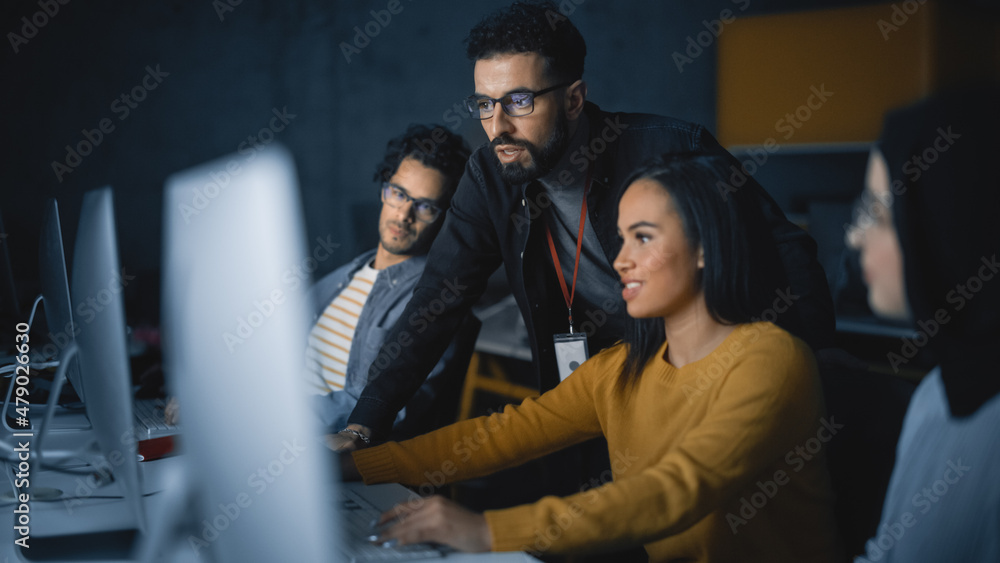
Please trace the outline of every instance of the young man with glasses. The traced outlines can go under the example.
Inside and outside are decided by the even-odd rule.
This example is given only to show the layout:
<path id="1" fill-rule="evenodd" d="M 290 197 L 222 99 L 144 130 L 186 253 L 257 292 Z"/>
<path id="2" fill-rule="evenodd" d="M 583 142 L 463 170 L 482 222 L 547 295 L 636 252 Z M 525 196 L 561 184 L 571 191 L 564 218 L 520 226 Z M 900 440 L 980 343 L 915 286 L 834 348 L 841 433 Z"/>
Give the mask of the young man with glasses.
<path id="1" fill-rule="evenodd" d="M 317 395 L 314 405 L 324 424 L 332 430 L 344 428 L 347 418 L 366 384 L 370 365 L 385 362 L 377 357 L 387 332 L 397 321 L 426 265 L 426 254 L 439 230 L 469 155 L 469 150 L 461 137 L 441 127 L 413 125 L 403 134 L 389 141 L 385 156 L 376 168 L 375 179 L 379 183 L 382 204 L 378 226 L 379 240 L 377 248 L 368 251 L 321 279 L 310 291 L 315 308 L 316 321 L 310 333 L 307 354 L 307 388 Z M 458 370 L 462 375 L 469 357 L 474 340 L 458 335 L 432 369 L 427 381 L 394 420 L 397 436 L 429 430 L 437 418 L 430 410 L 433 400 L 443 395 L 456 395 L 441 385 L 453 386 L 454 382 L 444 383 L 441 378 Z"/>
<path id="2" fill-rule="evenodd" d="M 480 119 L 490 142 L 473 153 L 440 236 L 430 252 L 427 268 L 401 321 L 392 330 L 391 339 L 406 333 L 416 341 L 383 369 L 374 369 L 347 427 L 368 437 L 384 438 L 387 425 L 423 380 L 467 312 L 483 292 L 488 278 L 501 264 L 528 330 L 535 370 L 529 382 L 543 391 L 554 387 L 562 376 L 557 358 L 564 337 L 579 339 L 584 334 L 592 355 L 622 339 L 626 313 L 621 301 L 621 287 L 611 265 L 621 244 L 616 232 L 616 200 L 627 176 L 650 158 L 666 154 L 711 153 L 724 155 L 739 169 L 740 165 L 702 126 L 656 115 L 605 112 L 586 100 L 587 84 L 582 79 L 586 46 L 577 28 L 550 2 L 517 2 L 490 15 L 474 27 L 466 41 L 468 57 L 474 62 L 475 93 L 465 102 L 472 116 Z M 751 176 L 738 190 L 752 190 L 770 224 L 781 258 L 785 284 L 774 288 L 776 310 L 761 312 L 761 319 L 775 322 L 819 349 L 833 344 L 833 308 L 824 274 L 816 259 L 814 240 L 787 220 L 776 203 Z M 404 320 L 419 317 L 447 286 L 459 289 L 459 296 L 435 310 L 433 320 L 416 329 Z M 362 445 L 360 437 L 346 433 L 331 439 L 331 446 L 349 450 Z M 704 186 L 725 198 L 726 192 L 715 186 Z"/>

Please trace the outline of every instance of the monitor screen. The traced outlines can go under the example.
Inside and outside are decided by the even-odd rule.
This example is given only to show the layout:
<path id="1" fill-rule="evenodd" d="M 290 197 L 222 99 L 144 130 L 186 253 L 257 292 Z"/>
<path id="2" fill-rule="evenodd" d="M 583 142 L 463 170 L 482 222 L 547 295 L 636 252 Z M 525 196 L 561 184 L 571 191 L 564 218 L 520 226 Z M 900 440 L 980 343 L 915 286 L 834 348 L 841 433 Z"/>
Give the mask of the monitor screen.
<path id="1" fill-rule="evenodd" d="M 330 560 L 337 540 L 332 498 L 336 475 L 330 454 L 320 440 L 322 432 L 308 410 L 301 376 L 309 319 L 303 290 L 289 288 L 282 275 L 305 257 L 304 231 L 296 177 L 290 154 L 272 146 L 248 161 L 235 155 L 174 174 L 165 182 L 162 305 L 164 363 L 167 382 L 179 398 L 188 481 L 197 507 L 187 516 L 194 533 L 176 544 L 221 562 Z M 195 199 L 197 194 L 212 194 L 212 198 Z"/>

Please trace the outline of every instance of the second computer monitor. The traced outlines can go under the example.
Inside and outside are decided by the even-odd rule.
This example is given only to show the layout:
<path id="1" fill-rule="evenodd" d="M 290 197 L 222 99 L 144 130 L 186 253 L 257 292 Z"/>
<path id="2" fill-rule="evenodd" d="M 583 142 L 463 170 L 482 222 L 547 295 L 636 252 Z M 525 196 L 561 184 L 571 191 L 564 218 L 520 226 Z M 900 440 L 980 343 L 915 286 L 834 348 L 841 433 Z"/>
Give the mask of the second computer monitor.
<path id="1" fill-rule="evenodd" d="M 39 276 L 43 301 L 43 307 L 48 327 L 50 344 L 56 348 L 57 357 L 74 341 L 77 328 L 74 328 L 64 247 L 58 205 L 55 199 L 50 199 L 47 204 L 40 238 L 39 259 Z M 66 372 L 67 378 L 80 398 L 84 401 L 84 392 L 77 361 L 73 358 Z"/>
<path id="2" fill-rule="evenodd" d="M 132 512 L 140 530 L 145 529 L 145 515 L 143 510 L 132 404 L 131 378 L 128 360 L 124 306 L 118 276 L 120 269 L 111 188 L 104 188 L 85 193 L 76 240 L 71 291 L 73 303 L 87 308 L 81 316 L 77 338 L 79 366 L 87 393 L 85 407 L 104 460 L 122 491 L 128 507 Z"/>

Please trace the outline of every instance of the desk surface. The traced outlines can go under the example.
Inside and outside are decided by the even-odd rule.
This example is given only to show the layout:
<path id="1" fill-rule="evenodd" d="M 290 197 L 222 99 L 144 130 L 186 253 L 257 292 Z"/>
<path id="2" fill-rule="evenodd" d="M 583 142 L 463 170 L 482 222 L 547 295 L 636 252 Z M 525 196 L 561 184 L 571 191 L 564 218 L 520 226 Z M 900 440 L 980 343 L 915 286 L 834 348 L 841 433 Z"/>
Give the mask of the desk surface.
<path id="1" fill-rule="evenodd" d="M 63 497 L 47 502 L 33 501 L 30 508 L 32 544 L 41 545 L 45 537 L 60 537 L 78 535 L 110 538 L 107 532 L 135 528 L 127 511 L 114 482 L 88 491 L 86 476 L 40 470 L 32 476 L 30 492 L 36 494 L 44 487 L 62 490 Z M 186 465 L 183 456 L 175 456 L 141 464 L 144 485 L 143 489 L 145 510 L 153 521 L 161 508 L 176 492 L 167 491 L 170 473 L 183 469 Z M 387 510 L 397 503 L 409 500 L 415 493 L 399 485 L 393 484 L 366 486 L 360 483 L 345 483 L 344 487 L 365 491 L 364 495 L 376 508 Z M 448 553 L 443 560 L 455 563 L 479 563 L 486 562 L 523 563 L 539 561 L 524 553 L 494 553 L 478 554 Z M 5 478 L 0 493 L 8 493 L 0 499 L 0 528 L 12 531 L 15 522 L 14 505 L 9 492 L 13 485 Z M 4 538 L 0 547 L 0 561 L 26 562 L 9 534 L 3 534 Z M 94 554 L 101 557 L 122 551 L 121 546 L 97 546 L 102 551 Z M 80 555 L 70 550 L 64 559 L 60 557 L 51 560 L 72 560 Z M 2 462 L 0 469 L 11 475 L 11 466 Z M 196 556 L 190 563 L 205 563 Z M 47 548 L 60 545 L 55 541 L 50 541 Z M 124 562 L 128 559 L 112 559 Z"/>

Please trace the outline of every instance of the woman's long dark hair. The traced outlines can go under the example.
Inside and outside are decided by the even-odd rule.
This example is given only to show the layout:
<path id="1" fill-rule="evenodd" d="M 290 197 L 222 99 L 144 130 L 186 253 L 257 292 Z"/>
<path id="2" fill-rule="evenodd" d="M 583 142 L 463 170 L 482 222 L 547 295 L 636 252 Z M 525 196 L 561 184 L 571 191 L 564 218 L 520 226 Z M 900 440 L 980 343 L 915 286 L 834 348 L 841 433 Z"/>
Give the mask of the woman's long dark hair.
<path id="1" fill-rule="evenodd" d="M 726 174 L 732 161 L 721 156 L 699 156 L 686 155 L 657 158 L 636 171 L 626 182 L 626 187 L 641 179 L 654 180 L 668 193 L 682 222 L 685 235 L 692 250 L 703 248 L 705 265 L 699 278 L 709 314 L 718 322 L 729 325 L 751 322 L 762 315 L 771 305 L 776 291 L 785 287 L 781 283 L 783 271 L 771 230 L 760 209 L 759 196 L 751 190 L 732 186 Z M 629 319 L 623 341 L 627 346 L 627 355 L 619 379 L 619 386 L 622 390 L 629 389 L 666 339 L 663 318 Z"/>

